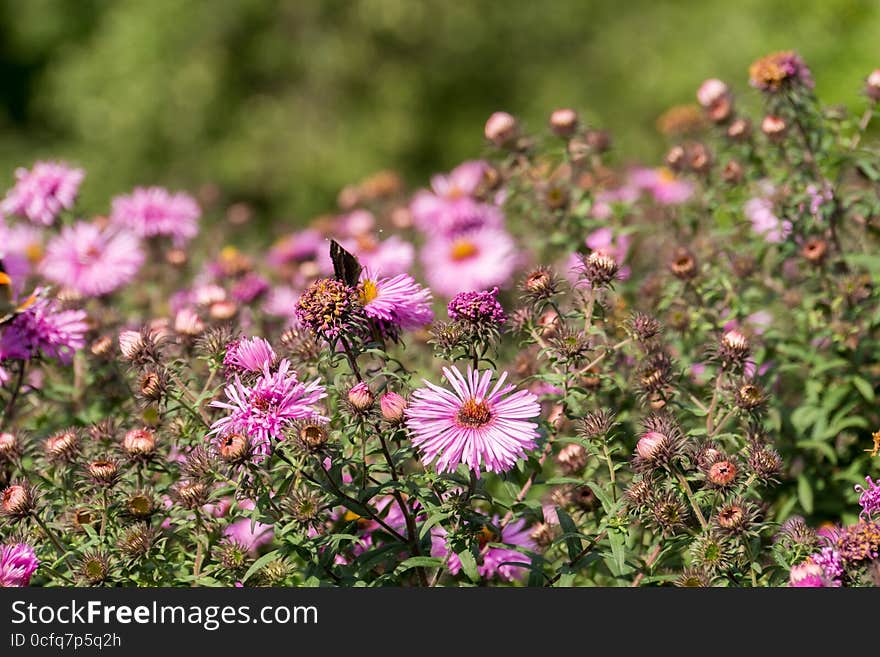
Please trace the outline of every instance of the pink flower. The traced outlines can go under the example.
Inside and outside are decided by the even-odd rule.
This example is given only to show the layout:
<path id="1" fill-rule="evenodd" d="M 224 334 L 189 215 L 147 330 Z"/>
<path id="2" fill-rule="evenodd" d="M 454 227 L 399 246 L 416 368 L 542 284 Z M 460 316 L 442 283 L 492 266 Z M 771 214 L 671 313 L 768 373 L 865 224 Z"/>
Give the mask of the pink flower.
<path id="1" fill-rule="evenodd" d="M 269 290 L 262 304 L 262 309 L 264 313 L 277 317 L 283 317 L 288 318 L 292 322 L 294 318 L 294 309 L 301 294 L 291 286 L 276 286 Z"/>
<path id="2" fill-rule="evenodd" d="M 277 357 L 271 345 L 265 339 L 258 337 L 240 338 L 229 343 L 223 362 L 227 378 L 237 374 L 262 372 L 266 367 L 273 367 Z"/>
<path id="3" fill-rule="evenodd" d="M 283 430 L 296 420 L 316 416 L 315 404 L 327 394 L 317 379 L 306 385 L 299 382 L 296 373 L 291 370 L 290 362 L 285 359 L 280 362 L 277 372 L 272 372 L 268 365 L 264 365 L 262 375 L 250 386 L 245 386 L 236 374 L 234 381 L 224 389 L 228 401 L 212 401 L 211 406 L 228 410 L 229 414 L 212 425 L 209 435 L 223 435 L 234 432 L 244 433 L 252 438 L 258 454 L 263 455 L 270 453 L 272 441 L 283 439 Z"/>
<path id="4" fill-rule="evenodd" d="M 405 413 L 407 426 L 412 434 L 413 445 L 420 451 L 425 466 L 434 462 L 438 472 L 453 472 L 461 462 L 479 475 L 481 469 L 493 472 L 504 472 L 513 468 L 519 458 L 523 458 L 528 450 L 535 448 L 538 435 L 537 424 L 531 421 L 540 414 L 540 405 L 536 396 L 525 390 L 514 392 L 515 385 L 504 385 L 508 374 L 503 371 L 494 387 L 489 390 L 494 374 L 492 370 L 474 371 L 469 365 L 466 378 L 453 366 L 443 369 L 445 377 L 454 390 L 449 390 L 424 381 L 427 387 L 415 390 Z"/>
<path id="5" fill-rule="evenodd" d="M 171 237 L 175 246 L 182 247 L 198 234 L 198 221 L 201 215 L 201 210 L 193 197 L 181 192 L 173 194 L 161 187 L 138 188 L 127 196 L 120 196 L 113 199 L 112 205 L 111 222 L 128 227 L 141 237 L 146 238 L 160 236 Z"/>
<path id="6" fill-rule="evenodd" d="M 48 358 L 57 359 L 66 364 L 70 362 L 74 352 L 85 345 L 85 335 L 89 329 L 86 323 L 86 313 L 81 310 L 72 310 L 58 311 L 54 300 L 39 297 L 27 310 L 16 317 L 4 328 L 0 337 L 0 360 L 12 359 L 21 360 L 28 360 L 40 354 Z"/>
<path id="7" fill-rule="evenodd" d="M 756 197 L 749 200 L 745 203 L 743 210 L 745 215 L 751 223 L 754 231 L 763 237 L 769 243 L 778 243 L 784 241 L 792 231 L 792 223 L 786 220 L 781 220 L 774 214 L 772 201 L 765 198 Z"/>
<path id="8" fill-rule="evenodd" d="M 477 201 L 468 197 L 449 200 L 435 197 L 416 196 L 411 207 L 415 226 L 428 235 L 452 237 L 464 232 L 486 228 L 503 228 L 505 219 L 502 211 L 496 205 Z"/>
<path id="9" fill-rule="evenodd" d="M 32 272 L 34 266 L 38 265 L 44 255 L 44 230 L 40 227 L 24 223 L 18 223 L 14 225 L 4 225 L 0 221 L 0 252 L 2 256 L 4 268 L 11 278 L 14 293 L 18 295 L 22 293 L 24 281 Z"/>
<path id="10" fill-rule="evenodd" d="M 41 272 L 47 279 L 73 290 L 84 296 L 99 296 L 112 292 L 134 280 L 144 261 L 144 255 L 137 237 L 128 231 L 111 228 L 103 229 L 93 223 L 78 222 L 71 226 L 67 226 L 47 245 L 46 254 L 41 266 Z"/>
<path id="11" fill-rule="evenodd" d="M 267 261 L 269 265 L 276 267 L 286 264 L 303 262 L 316 259 L 318 255 L 327 250 L 327 241 L 318 230 L 311 229 L 305 230 L 293 233 L 280 239 L 271 247 L 267 256 Z"/>
<path id="12" fill-rule="evenodd" d="M 432 296 L 430 290 L 421 286 L 408 274 L 402 274 L 389 278 L 380 277 L 365 269 L 361 273 L 360 295 L 367 316 L 397 328 L 404 329 L 421 328 L 434 320 L 434 313 L 431 307 Z"/>
<path id="13" fill-rule="evenodd" d="M 503 229 L 483 228 L 463 233 L 452 238 L 434 237 L 423 247 L 421 255 L 429 285 L 436 293 L 449 297 L 464 291 L 487 289 L 497 286 L 504 287 L 508 285 L 518 263 L 518 256 L 513 238 Z"/>
<path id="14" fill-rule="evenodd" d="M 40 564 L 32 547 L 26 544 L 20 543 L 18 544 L 5 544 L 0 547 L 0 587 L 23 587 L 29 585 L 31 577 Z"/>
<path id="15" fill-rule="evenodd" d="M 657 203 L 664 205 L 675 205 L 683 203 L 693 195 L 694 187 L 691 182 L 678 178 L 668 168 L 662 167 L 657 169 L 637 169 L 630 173 L 630 183 L 641 189 L 649 192 Z"/>
<path id="16" fill-rule="evenodd" d="M 855 491 L 860 494 L 859 503 L 862 508 L 860 515 L 864 520 L 869 520 L 876 514 L 880 514 L 880 480 L 874 482 L 869 475 L 866 479 L 867 486 L 855 485 Z"/>
<path id="17" fill-rule="evenodd" d="M 62 210 L 71 209 L 76 199 L 79 187 L 86 173 L 81 169 L 73 169 L 61 162 L 36 162 L 31 170 L 20 168 L 15 171 L 16 183 L 0 204 L 0 215 L 5 214 L 23 216 L 36 224 L 51 225 Z"/>

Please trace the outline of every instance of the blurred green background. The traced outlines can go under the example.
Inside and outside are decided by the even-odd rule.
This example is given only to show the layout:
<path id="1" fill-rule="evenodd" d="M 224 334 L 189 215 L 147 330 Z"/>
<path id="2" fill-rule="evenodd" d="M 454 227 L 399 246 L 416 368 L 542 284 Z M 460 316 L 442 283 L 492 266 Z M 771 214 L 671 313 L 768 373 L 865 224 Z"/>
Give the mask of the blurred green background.
<path id="1" fill-rule="evenodd" d="M 692 101 L 696 87 L 706 76 L 720 76 L 748 96 L 747 67 L 755 57 L 777 49 L 798 49 L 812 67 L 823 101 L 857 103 L 862 78 L 880 63 L 880 3 L 876 0 L 555 0 L 551 2 L 420 0 L 0 0 L 0 187 L 11 185 L 13 168 L 42 157 L 64 158 L 88 168 L 83 200 L 87 211 L 106 212 L 110 197 L 140 183 L 193 189 L 205 183 L 219 184 L 227 200 L 252 202 L 265 222 L 301 222 L 332 207 L 339 188 L 381 168 L 395 168 L 412 184 L 423 184 L 429 174 L 481 153 L 483 123 L 492 110 L 505 109 L 523 117 L 530 128 L 541 128 L 550 109 L 566 105 L 580 109 L 593 125 L 610 128 L 625 159 L 654 159 L 664 149 L 654 121 L 669 105 Z"/>

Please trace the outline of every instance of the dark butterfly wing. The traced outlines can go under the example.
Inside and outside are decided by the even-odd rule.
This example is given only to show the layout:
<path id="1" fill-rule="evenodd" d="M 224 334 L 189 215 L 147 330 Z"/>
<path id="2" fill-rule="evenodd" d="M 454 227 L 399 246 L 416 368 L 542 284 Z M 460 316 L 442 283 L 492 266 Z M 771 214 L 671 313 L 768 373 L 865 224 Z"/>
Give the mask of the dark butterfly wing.
<path id="1" fill-rule="evenodd" d="M 330 244 L 330 255 L 334 268 L 335 277 L 351 287 L 357 286 L 362 268 L 356 257 L 343 248 L 339 243 L 331 239 Z"/>

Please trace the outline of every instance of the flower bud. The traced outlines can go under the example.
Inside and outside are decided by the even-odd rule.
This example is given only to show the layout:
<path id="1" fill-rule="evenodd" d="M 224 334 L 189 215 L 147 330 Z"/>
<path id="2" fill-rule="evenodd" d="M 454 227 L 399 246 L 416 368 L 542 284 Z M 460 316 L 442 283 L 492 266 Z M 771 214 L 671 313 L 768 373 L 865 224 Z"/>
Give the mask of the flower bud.
<path id="1" fill-rule="evenodd" d="M 484 132 L 486 138 L 498 147 L 504 146 L 510 143 L 518 134 L 518 124 L 516 119 L 510 114 L 506 112 L 500 111 L 492 114 L 486 122 Z"/>
<path id="2" fill-rule="evenodd" d="M 578 124 L 578 115 L 575 110 L 568 108 L 564 108 L 553 111 L 550 117 L 550 127 L 554 134 L 560 137 L 565 138 L 569 137 L 576 131 Z"/>
<path id="3" fill-rule="evenodd" d="M 132 429 L 125 434 L 122 444 L 124 450 L 129 457 L 134 458 L 147 458 L 154 454 L 156 447 L 156 436 L 150 429 Z"/>
<path id="4" fill-rule="evenodd" d="M 732 329 L 724 333 L 720 341 L 720 354 L 723 361 L 739 362 L 743 361 L 748 355 L 750 350 L 750 344 L 748 339 L 743 333 L 736 329 Z"/>
<path id="5" fill-rule="evenodd" d="M 0 515 L 16 519 L 20 519 L 30 515 L 34 508 L 35 502 L 33 490 L 25 484 L 17 483 L 13 483 L 0 493 Z"/>
<path id="6" fill-rule="evenodd" d="M 68 429 L 52 436 L 47 439 L 44 444 L 48 458 L 52 461 L 68 461 L 72 460 L 79 450 L 79 436 L 76 431 L 72 429 Z"/>
<path id="7" fill-rule="evenodd" d="M 801 253 L 806 260 L 813 264 L 818 264 L 822 262 L 827 254 L 828 246 L 827 242 L 823 239 L 817 238 L 810 238 L 805 243 L 801 251 Z"/>
<path id="8" fill-rule="evenodd" d="M 90 350 L 93 355 L 99 357 L 107 356 L 112 348 L 113 344 L 112 337 L 105 335 L 103 335 L 94 340 L 90 346 Z"/>
<path id="9" fill-rule="evenodd" d="M 747 119 L 743 118 L 737 118 L 730 123 L 727 130 L 727 137 L 734 141 L 744 141 L 750 138 L 752 130 L 751 122 Z"/>
<path id="10" fill-rule="evenodd" d="M 736 185 L 743 181 L 744 171 L 742 166 L 737 160 L 729 160 L 724 167 L 721 174 L 722 178 L 726 183 Z"/>
<path id="11" fill-rule="evenodd" d="M 174 267 L 182 267 L 186 264 L 188 257 L 186 251 L 180 248 L 170 248 L 165 254 L 165 261 L 170 265 Z"/>
<path id="12" fill-rule="evenodd" d="M 194 509 L 202 506 L 207 502 L 208 494 L 207 487 L 202 482 L 185 480 L 177 483 L 172 489 L 172 494 L 175 500 L 183 507 L 189 509 Z"/>
<path id="13" fill-rule="evenodd" d="M 607 285 L 615 279 L 619 269 L 619 265 L 611 255 L 601 250 L 595 250 L 583 259 L 583 276 L 591 285 L 595 289 Z"/>
<path id="14" fill-rule="evenodd" d="M 7 432 L 2 432 L 0 435 L 0 462 L 6 462 L 15 460 L 20 454 L 20 442 L 15 434 Z"/>
<path id="15" fill-rule="evenodd" d="M 704 81 L 698 89 L 696 94 L 698 102 L 704 109 L 708 109 L 720 100 L 730 94 L 730 90 L 726 83 L 718 79 L 712 78 Z"/>
<path id="16" fill-rule="evenodd" d="M 404 417 L 404 412 L 407 406 L 406 399 L 399 394 L 388 390 L 380 399 L 380 406 L 382 415 L 384 419 L 390 422 L 395 423 L 401 422 Z"/>
<path id="17" fill-rule="evenodd" d="M 865 87 L 865 93 L 871 100 L 876 101 L 880 100 L 880 69 L 876 69 L 867 76 Z"/>
<path id="18" fill-rule="evenodd" d="M 684 170 L 687 162 L 687 155 L 685 149 L 682 145 L 674 145 L 667 153 L 664 160 L 671 171 L 680 172 Z"/>
<path id="19" fill-rule="evenodd" d="M 636 450 L 637 454 L 644 460 L 649 461 L 658 455 L 663 443 L 667 441 L 667 437 L 663 434 L 656 431 L 649 431 L 642 436 L 637 443 Z"/>
<path id="20" fill-rule="evenodd" d="M 788 127 L 786 121 L 780 117 L 772 115 L 769 115 L 764 117 L 761 124 L 761 130 L 769 140 L 776 142 L 781 141 L 785 136 Z"/>
<path id="21" fill-rule="evenodd" d="M 348 391 L 348 400 L 354 410 L 360 413 L 366 412 L 373 406 L 374 400 L 374 396 L 365 382 L 359 382 Z"/>
<path id="22" fill-rule="evenodd" d="M 682 247 L 677 250 L 669 266 L 672 273 L 681 280 L 688 280 L 694 277 L 697 272 L 697 265 L 694 255 L 687 249 Z"/>

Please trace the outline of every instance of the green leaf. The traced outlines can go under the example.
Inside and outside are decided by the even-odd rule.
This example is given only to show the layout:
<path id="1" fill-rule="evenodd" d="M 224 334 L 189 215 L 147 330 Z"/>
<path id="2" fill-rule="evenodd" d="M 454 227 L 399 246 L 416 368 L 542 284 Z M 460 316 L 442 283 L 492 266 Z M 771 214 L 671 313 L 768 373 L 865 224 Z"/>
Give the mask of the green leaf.
<path id="1" fill-rule="evenodd" d="M 250 577 L 278 556 L 280 550 L 273 550 L 258 558 L 250 567 L 242 579 L 242 583 L 246 582 Z"/>
<path id="2" fill-rule="evenodd" d="M 581 550 L 581 542 L 578 536 L 578 532 L 576 526 L 570 516 L 561 508 L 557 506 L 557 514 L 560 525 L 565 535 L 565 541 L 568 554 L 570 561 L 574 561 Z"/>
<path id="3" fill-rule="evenodd" d="M 805 512 L 809 514 L 813 513 L 813 492 L 809 480 L 803 475 L 798 476 L 798 484 L 797 488 L 799 501 Z"/>
<path id="4" fill-rule="evenodd" d="M 400 564 L 398 566 L 395 570 L 395 574 L 400 574 L 410 569 L 419 567 L 430 568 L 435 568 L 443 565 L 443 559 L 438 557 L 416 556 L 407 559 Z"/>
<path id="5" fill-rule="evenodd" d="M 480 578 L 473 553 L 469 550 L 465 550 L 458 554 L 462 567 L 462 569 L 466 576 L 473 582 L 477 582 Z"/>

